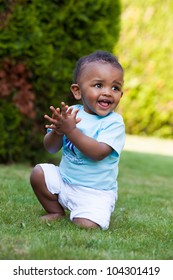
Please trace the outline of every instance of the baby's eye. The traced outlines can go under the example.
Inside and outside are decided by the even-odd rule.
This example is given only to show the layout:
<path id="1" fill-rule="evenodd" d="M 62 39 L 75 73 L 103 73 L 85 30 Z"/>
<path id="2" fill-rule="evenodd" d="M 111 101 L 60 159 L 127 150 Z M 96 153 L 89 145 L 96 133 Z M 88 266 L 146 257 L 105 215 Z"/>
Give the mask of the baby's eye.
<path id="1" fill-rule="evenodd" d="M 119 91 L 120 90 L 119 87 L 115 86 L 113 86 L 112 89 L 114 91 Z"/>
<path id="2" fill-rule="evenodd" d="M 96 88 L 101 88 L 102 84 L 101 86 L 101 83 L 98 83 L 96 84 L 95 85 Z"/>

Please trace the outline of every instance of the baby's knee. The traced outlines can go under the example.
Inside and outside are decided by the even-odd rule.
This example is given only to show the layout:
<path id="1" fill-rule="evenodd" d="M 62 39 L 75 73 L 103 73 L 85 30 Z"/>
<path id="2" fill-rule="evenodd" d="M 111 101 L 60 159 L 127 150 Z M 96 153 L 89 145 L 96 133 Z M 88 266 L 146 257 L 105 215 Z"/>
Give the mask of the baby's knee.
<path id="1" fill-rule="evenodd" d="M 38 183 L 43 179 L 44 175 L 43 171 L 39 164 L 37 164 L 33 169 L 30 176 L 30 181 L 32 186 Z"/>
<path id="2" fill-rule="evenodd" d="M 88 219 L 84 218 L 74 218 L 73 221 L 73 223 L 83 228 L 89 229 L 90 228 L 96 228 L 94 229 L 99 228 L 101 227 L 96 223 Z"/>

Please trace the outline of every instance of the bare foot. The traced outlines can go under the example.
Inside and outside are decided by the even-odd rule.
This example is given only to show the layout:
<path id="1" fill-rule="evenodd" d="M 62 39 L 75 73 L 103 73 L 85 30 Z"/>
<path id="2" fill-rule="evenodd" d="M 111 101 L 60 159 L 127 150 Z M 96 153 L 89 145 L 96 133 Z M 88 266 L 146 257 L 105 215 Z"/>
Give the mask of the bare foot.
<path id="1" fill-rule="evenodd" d="M 50 221 L 57 220 L 64 217 L 66 215 L 63 215 L 59 213 L 53 213 L 51 214 L 47 214 L 42 216 L 41 219 L 43 221 Z"/>

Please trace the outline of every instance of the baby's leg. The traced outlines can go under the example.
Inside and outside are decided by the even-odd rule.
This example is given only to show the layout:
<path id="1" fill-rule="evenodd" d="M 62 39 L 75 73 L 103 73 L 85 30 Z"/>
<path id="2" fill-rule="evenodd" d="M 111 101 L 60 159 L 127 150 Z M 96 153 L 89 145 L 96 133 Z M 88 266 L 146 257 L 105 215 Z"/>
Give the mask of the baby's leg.
<path id="1" fill-rule="evenodd" d="M 73 223 L 80 226 L 84 228 L 100 228 L 100 226 L 96 223 L 88 219 L 84 218 L 74 218 L 73 221 Z"/>
<path id="2" fill-rule="evenodd" d="M 42 217 L 44 219 L 50 220 L 57 219 L 65 215 L 65 212 L 62 206 L 58 203 L 57 199 L 57 195 L 55 194 L 50 193 L 46 185 L 44 175 L 42 168 L 38 165 L 36 165 L 33 169 L 30 178 L 31 185 L 36 196 L 39 201 L 48 214 Z"/>

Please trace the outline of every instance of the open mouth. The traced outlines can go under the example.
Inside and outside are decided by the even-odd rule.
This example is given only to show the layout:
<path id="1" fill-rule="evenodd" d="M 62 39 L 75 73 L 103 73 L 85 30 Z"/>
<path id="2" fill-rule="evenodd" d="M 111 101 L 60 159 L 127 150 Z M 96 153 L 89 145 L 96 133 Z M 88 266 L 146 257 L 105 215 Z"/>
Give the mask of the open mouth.
<path id="1" fill-rule="evenodd" d="M 109 100 L 105 99 L 98 101 L 99 105 L 103 108 L 107 108 L 113 103 Z"/>

